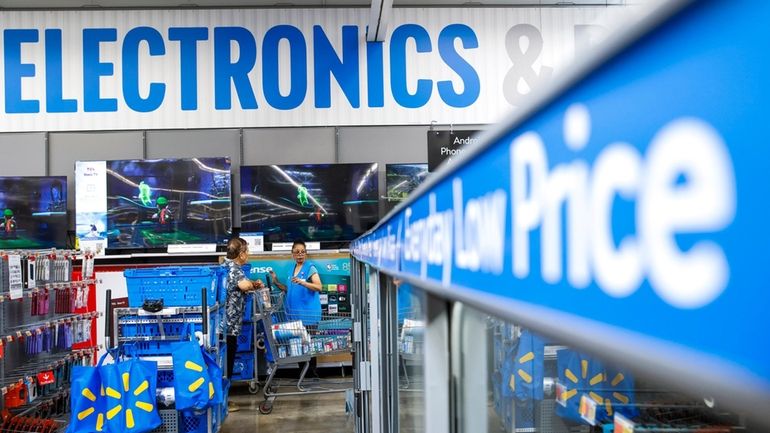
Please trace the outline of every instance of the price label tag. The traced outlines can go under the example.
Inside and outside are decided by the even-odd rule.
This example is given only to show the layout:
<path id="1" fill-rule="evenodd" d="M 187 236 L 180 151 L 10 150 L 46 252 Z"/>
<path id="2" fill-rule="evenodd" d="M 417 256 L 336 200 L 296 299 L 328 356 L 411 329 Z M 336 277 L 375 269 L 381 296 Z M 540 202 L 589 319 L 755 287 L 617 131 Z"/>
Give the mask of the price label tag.
<path id="1" fill-rule="evenodd" d="M 633 433 L 635 425 L 632 421 L 620 414 L 616 413 L 613 419 L 613 433 Z"/>
<path id="2" fill-rule="evenodd" d="M 23 297 L 23 281 L 22 274 L 21 255 L 8 255 L 9 277 L 10 299 L 15 300 Z"/>
<path id="3" fill-rule="evenodd" d="M 27 265 L 27 284 L 28 288 L 36 288 L 36 267 L 35 256 L 28 256 Z"/>
<path id="4" fill-rule="evenodd" d="M 83 257 L 82 267 L 83 271 L 83 279 L 91 279 L 94 274 L 94 259 L 93 255 L 89 254 L 85 254 Z"/>
<path id="5" fill-rule="evenodd" d="M 597 404 L 591 397 L 586 394 L 581 395 L 579 409 L 579 413 L 582 419 L 594 427 L 596 424 L 596 420 Z"/>
<path id="6" fill-rule="evenodd" d="M 46 282 L 51 280 L 51 261 L 56 258 L 55 257 L 55 256 L 51 257 L 50 255 L 48 258 L 49 259 L 44 261 L 43 272 L 43 278 Z"/>
<path id="7" fill-rule="evenodd" d="M 566 397 L 567 393 L 567 389 L 565 385 L 557 381 L 555 384 L 555 397 L 556 403 L 563 407 L 567 407 L 567 401 Z"/>

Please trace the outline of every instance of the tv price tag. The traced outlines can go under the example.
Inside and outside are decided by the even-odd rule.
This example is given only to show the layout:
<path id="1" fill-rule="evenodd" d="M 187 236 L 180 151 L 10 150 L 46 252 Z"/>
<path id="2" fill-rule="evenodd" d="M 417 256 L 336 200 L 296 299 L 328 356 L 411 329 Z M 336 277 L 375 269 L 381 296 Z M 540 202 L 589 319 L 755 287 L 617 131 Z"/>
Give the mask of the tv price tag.
<path id="1" fill-rule="evenodd" d="M 250 255 L 251 254 L 265 251 L 264 250 L 264 237 L 263 233 L 259 232 L 250 232 L 248 233 L 241 233 L 240 237 L 247 242 Z"/>
<path id="2" fill-rule="evenodd" d="M 620 414 L 616 413 L 613 418 L 613 433 L 633 433 L 634 431 L 635 424 L 630 420 L 624 416 Z"/>
<path id="3" fill-rule="evenodd" d="M 167 253 L 171 254 L 194 253 L 212 253 L 216 252 L 216 244 L 171 244 L 167 246 Z"/>
<path id="4" fill-rule="evenodd" d="M 563 407 L 567 407 L 566 393 L 567 395 L 567 389 L 565 385 L 557 381 L 555 383 L 555 402 Z"/>
<path id="5" fill-rule="evenodd" d="M 596 421 L 597 403 L 586 394 L 581 395 L 579 409 L 579 413 L 582 419 L 594 427 L 596 425 Z"/>
<path id="6" fill-rule="evenodd" d="M 22 274 L 21 255 L 8 255 L 9 277 L 9 285 L 10 299 L 14 300 L 23 298 L 23 281 Z"/>

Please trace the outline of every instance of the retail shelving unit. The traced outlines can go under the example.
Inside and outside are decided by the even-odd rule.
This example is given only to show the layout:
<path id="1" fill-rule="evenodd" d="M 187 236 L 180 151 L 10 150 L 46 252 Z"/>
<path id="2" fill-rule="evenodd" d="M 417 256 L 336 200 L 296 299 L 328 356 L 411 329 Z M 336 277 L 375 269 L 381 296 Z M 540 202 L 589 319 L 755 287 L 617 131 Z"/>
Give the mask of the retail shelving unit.
<path id="1" fill-rule="evenodd" d="M 71 368 L 76 365 L 92 365 L 96 354 L 96 319 L 99 315 L 95 310 L 94 295 L 96 280 L 81 278 L 81 272 L 74 270 L 75 261 L 84 258 L 71 251 L 48 251 L 14 251 L 0 252 L 0 385 L 2 392 L 0 405 L 7 416 L 3 418 L 4 428 L 18 431 L 46 433 L 57 431 L 65 427 L 70 402 L 69 389 Z M 85 257 L 83 269 L 92 274 L 93 265 L 90 257 Z"/>

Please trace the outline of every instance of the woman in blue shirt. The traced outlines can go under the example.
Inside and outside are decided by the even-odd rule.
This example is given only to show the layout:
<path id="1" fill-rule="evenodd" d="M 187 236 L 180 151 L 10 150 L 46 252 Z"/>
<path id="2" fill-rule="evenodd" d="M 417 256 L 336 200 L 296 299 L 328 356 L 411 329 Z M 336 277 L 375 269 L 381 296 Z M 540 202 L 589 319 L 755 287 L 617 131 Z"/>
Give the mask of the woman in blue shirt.
<path id="1" fill-rule="evenodd" d="M 322 288 L 322 283 L 316 268 L 311 262 L 306 260 L 307 256 L 306 245 L 302 240 L 296 240 L 292 246 L 292 255 L 295 261 L 295 266 L 287 278 L 287 284 L 280 283 L 274 271 L 270 271 L 271 278 L 280 289 L 286 292 L 285 305 L 288 321 L 301 320 L 304 326 L 310 326 L 317 325 L 321 318 L 321 311 L 320 292 Z"/>

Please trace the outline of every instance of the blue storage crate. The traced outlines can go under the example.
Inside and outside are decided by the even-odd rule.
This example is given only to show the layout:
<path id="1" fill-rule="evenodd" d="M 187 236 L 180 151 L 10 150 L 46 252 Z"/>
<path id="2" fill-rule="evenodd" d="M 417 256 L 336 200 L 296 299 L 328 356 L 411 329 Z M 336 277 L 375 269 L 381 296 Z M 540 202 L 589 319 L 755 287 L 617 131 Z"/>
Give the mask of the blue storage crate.
<path id="1" fill-rule="evenodd" d="M 128 324 L 122 323 L 118 323 L 118 335 L 121 337 L 156 337 L 161 335 L 159 325 L 156 321 L 155 323 Z M 222 315 L 218 310 L 209 314 L 209 347 L 216 347 L 218 338 L 218 328 L 222 319 Z M 181 335 L 185 323 L 173 322 L 175 323 L 163 323 L 164 336 L 177 336 Z M 189 314 L 184 317 L 191 320 L 201 320 L 201 314 Z M 202 323 L 193 323 L 193 332 L 202 332 Z M 132 319 L 141 318 L 148 321 L 148 316 L 123 316 L 123 319 Z M 164 341 L 159 343 L 173 343 Z"/>
<path id="2" fill-rule="evenodd" d="M 179 418 L 178 433 L 208 433 L 208 425 L 209 421 L 208 416 L 208 410 L 201 414 L 197 414 L 181 412 L 179 414 Z"/>
<path id="3" fill-rule="evenodd" d="M 224 305 L 226 303 L 227 293 L 226 287 L 227 275 L 227 269 L 223 266 L 218 266 L 213 268 L 215 271 L 217 278 L 217 299 L 220 305 Z"/>
<path id="4" fill-rule="evenodd" d="M 160 268 L 150 268 L 128 269 L 124 271 L 127 285 L 129 307 L 136 308 L 141 307 L 146 299 L 164 299 L 164 305 L 168 307 L 175 306 L 201 306 L 202 302 L 201 295 L 201 288 L 207 288 L 207 304 L 212 307 L 217 301 L 218 279 L 219 273 L 212 267 L 162 267 Z"/>
<path id="5" fill-rule="evenodd" d="M 236 381 L 240 380 L 242 381 L 254 379 L 254 352 L 250 353 L 241 353 L 236 355 L 233 370 L 232 380 Z"/>
<path id="6" fill-rule="evenodd" d="M 244 322 L 252 322 L 254 318 L 254 293 L 249 293 L 244 296 L 244 313 L 243 318 Z"/>
<path id="7" fill-rule="evenodd" d="M 174 385 L 174 375 L 173 370 L 169 369 L 159 369 L 157 372 L 157 388 L 171 387 L 175 386 Z"/>
<path id="8" fill-rule="evenodd" d="M 252 342 L 253 344 L 253 326 L 250 322 L 242 325 L 241 333 L 237 336 L 237 352 L 249 352 L 253 351 Z"/>

